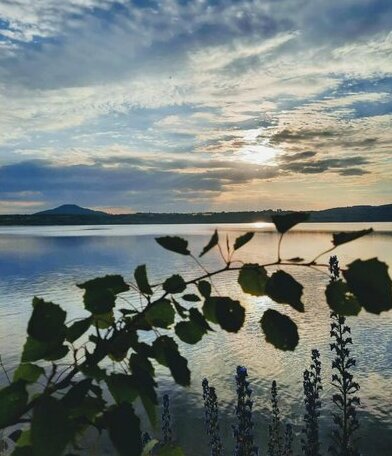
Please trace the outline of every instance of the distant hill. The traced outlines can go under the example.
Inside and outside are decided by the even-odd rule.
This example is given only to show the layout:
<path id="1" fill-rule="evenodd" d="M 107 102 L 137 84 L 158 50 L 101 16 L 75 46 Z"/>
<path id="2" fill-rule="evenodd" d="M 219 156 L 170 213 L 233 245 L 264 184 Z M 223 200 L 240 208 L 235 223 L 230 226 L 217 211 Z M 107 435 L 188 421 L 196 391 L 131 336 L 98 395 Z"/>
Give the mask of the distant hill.
<path id="1" fill-rule="evenodd" d="M 311 222 L 372 222 L 392 221 L 392 204 L 376 206 L 365 205 L 346 207 L 333 208 L 319 211 L 312 211 L 310 217 Z"/>
<path id="2" fill-rule="evenodd" d="M 0 215 L 0 226 L 37 225 L 101 225 L 124 224 L 168 224 L 237 223 L 270 222 L 273 215 L 287 213 L 291 211 L 269 209 L 260 211 L 222 212 L 167 213 L 142 212 L 130 214 L 121 214 L 113 215 L 102 212 L 80 207 L 76 205 L 68 204 L 49 210 L 27 215 Z M 318 211 L 310 211 L 309 222 L 392 222 L 392 204 L 378 206 L 363 206 L 341 207 Z"/>
<path id="3" fill-rule="evenodd" d="M 43 211 L 32 214 L 35 216 L 58 215 L 68 215 L 79 216 L 77 215 L 86 216 L 106 216 L 110 215 L 101 211 L 97 211 L 86 208 L 84 208 L 74 204 L 65 204 L 60 206 L 53 209 Z"/>

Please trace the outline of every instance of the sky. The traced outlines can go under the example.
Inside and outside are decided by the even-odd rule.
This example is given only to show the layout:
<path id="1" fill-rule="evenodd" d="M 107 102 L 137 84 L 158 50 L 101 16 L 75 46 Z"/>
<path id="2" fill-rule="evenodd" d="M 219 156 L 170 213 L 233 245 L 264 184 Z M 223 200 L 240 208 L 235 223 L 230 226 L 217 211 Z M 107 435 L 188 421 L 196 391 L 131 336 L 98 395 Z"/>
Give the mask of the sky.
<path id="1" fill-rule="evenodd" d="M 361 204 L 392 204 L 392 0 L 61 0 L 0 0 L 0 213 L 30 213 L 68 203 L 120 213 L 138 211 L 171 212 L 261 210 L 271 208 L 307 210 Z"/>

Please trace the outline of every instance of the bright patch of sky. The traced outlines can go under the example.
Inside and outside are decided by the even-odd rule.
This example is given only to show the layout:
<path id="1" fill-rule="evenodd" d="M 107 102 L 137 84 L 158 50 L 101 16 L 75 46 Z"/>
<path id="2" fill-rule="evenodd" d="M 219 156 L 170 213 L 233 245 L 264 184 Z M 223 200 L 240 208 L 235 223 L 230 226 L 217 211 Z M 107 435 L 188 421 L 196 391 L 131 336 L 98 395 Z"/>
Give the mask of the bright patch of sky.
<path id="1" fill-rule="evenodd" d="M 392 2 L 388 0 L 160 0 L 62 0 L 0 0 L 0 213 L 31 212 L 65 203 L 127 211 L 254 210 L 272 208 L 312 209 L 336 206 L 391 203 L 392 161 Z"/>

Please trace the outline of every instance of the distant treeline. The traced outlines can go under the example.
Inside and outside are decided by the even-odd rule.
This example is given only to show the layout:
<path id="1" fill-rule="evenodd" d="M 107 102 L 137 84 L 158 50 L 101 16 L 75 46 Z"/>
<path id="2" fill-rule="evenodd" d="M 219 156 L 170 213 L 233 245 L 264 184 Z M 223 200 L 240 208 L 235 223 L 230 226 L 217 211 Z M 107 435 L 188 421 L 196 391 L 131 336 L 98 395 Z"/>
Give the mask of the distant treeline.
<path id="1" fill-rule="evenodd" d="M 287 213 L 291 211 L 273 210 L 269 209 L 262 211 L 222 212 L 188 213 L 141 213 L 114 215 L 66 215 L 56 214 L 46 215 L 42 214 L 22 215 L 0 215 L 0 225 L 6 226 L 19 225 L 103 225 L 126 224 L 171 224 L 238 223 L 271 222 L 271 215 Z M 310 222 L 392 222 L 392 204 L 380 206 L 357 206 L 341 208 L 336 208 L 319 211 L 310 211 Z"/>

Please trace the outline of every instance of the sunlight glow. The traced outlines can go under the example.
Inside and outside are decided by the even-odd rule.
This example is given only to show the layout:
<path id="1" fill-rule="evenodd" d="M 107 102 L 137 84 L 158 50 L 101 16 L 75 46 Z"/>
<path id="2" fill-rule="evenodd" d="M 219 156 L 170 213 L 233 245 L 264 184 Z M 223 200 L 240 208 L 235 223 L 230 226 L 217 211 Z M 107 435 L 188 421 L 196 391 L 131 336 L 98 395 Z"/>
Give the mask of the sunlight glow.
<path id="1" fill-rule="evenodd" d="M 278 155 L 279 151 L 265 144 L 260 144 L 259 139 L 263 129 L 259 128 L 260 129 L 252 129 L 244 131 L 244 135 L 243 139 L 248 144 L 244 144 L 239 150 L 238 153 L 238 157 L 242 160 L 248 163 L 257 164 L 264 164 L 271 161 Z"/>

